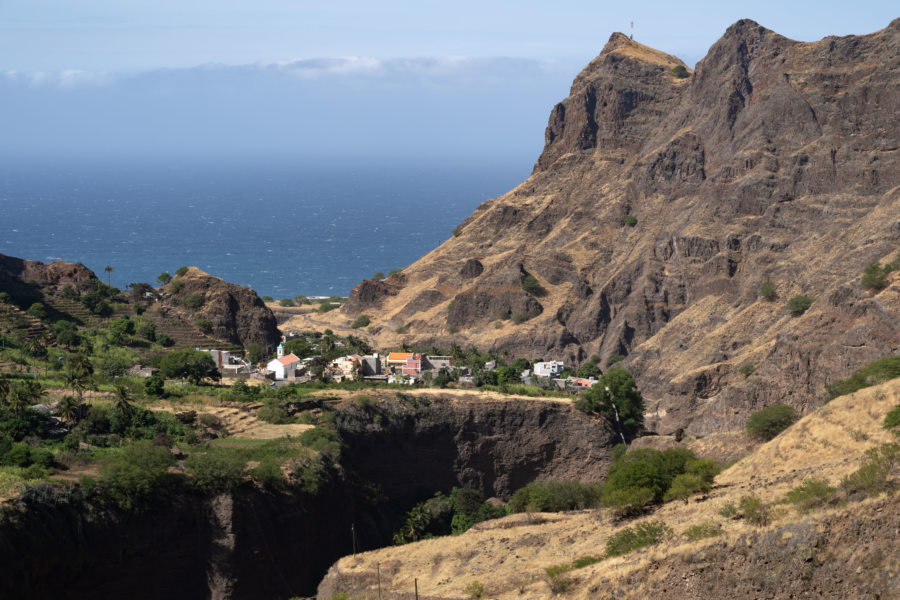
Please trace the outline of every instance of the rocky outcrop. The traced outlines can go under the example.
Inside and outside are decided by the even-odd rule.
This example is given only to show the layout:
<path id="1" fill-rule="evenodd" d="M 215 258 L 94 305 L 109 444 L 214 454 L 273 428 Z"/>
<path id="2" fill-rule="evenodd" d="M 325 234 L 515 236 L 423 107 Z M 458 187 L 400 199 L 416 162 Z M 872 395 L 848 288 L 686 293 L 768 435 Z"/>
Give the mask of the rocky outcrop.
<path id="1" fill-rule="evenodd" d="M 87 292 L 94 289 L 98 280 L 95 274 L 81 263 L 70 263 L 60 260 L 48 264 L 37 261 L 23 259 L 0 254 L 0 291 L 5 291 L 14 297 L 31 298 L 46 294 L 52 295 L 61 292 L 65 287 L 70 286 L 79 293 Z"/>
<path id="2" fill-rule="evenodd" d="M 344 466 L 366 480 L 376 482 L 386 496 L 402 503 L 428 490 L 448 490 L 454 486 L 465 486 L 481 490 L 488 496 L 507 498 L 517 489 L 537 479 L 600 481 L 609 464 L 608 451 L 616 442 L 614 433 L 606 422 L 588 417 L 567 404 L 550 401 L 490 400 L 474 394 L 469 399 L 435 393 L 426 395 L 400 395 L 394 399 L 386 398 L 365 407 L 356 406 L 343 409 L 337 423 L 339 432 L 348 449 L 342 460 Z"/>
<path id="3" fill-rule="evenodd" d="M 230 283 L 191 266 L 183 275 L 178 275 L 161 288 L 161 301 L 170 314 L 192 323 L 204 318 L 209 324 L 208 334 L 213 337 L 246 347 L 252 343 L 258 344 L 267 352 L 272 352 L 280 339 L 280 335 L 275 317 L 252 289 Z"/>
<path id="4" fill-rule="evenodd" d="M 509 193 L 480 205 L 447 242 L 402 271 L 407 279 L 371 305 L 373 325 L 404 322 L 406 344 L 469 345 L 531 358 L 554 358 L 578 363 L 597 353 L 604 363 L 614 354 L 624 355 L 650 405 L 648 424 L 662 432 L 682 427 L 695 434 L 742 426 L 750 411 L 783 400 L 804 411 L 824 401 L 825 385 L 871 360 L 900 349 L 900 296 L 896 281 L 875 296 L 858 288 L 859 277 L 868 262 L 892 258 L 900 248 L 900 69 L 900 19 L 876 33 L 802 43 L 785 38 L 747 19 L 731 26 L 686 79 L 672 73 L 682 61 L 617 34 L 574 81 L 569 96 L 552 109 L 543 151 L 530 178 Z M 519 271 L 535 275 L 546 292 L 539 297 L 526 294 L 508 276 Z M 787 299 L 800 293 L 816 300 L 808 313 L 794 318 L 784 308 Z M 779 298 L 769 303 L 757 293 L 764 280 L 774 282 Z M 497 320 L 514 309 L 527 318 L 519 324 Z M 413 300 L 428 292 L 432 301 L 418 308 Z M 745 378 L 739 368 L 754 364 L 754 374 Z"/>

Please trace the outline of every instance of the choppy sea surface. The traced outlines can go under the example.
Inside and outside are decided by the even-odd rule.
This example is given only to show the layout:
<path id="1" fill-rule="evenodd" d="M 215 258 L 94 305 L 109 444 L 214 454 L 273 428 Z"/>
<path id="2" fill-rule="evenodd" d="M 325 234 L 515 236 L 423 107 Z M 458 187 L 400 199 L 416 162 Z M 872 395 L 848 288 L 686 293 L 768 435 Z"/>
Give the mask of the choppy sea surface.
<path id="1" fill-rule="evenodd" d="M 157 276 L 188 264 L 275 298 L 303 295 L 346 295 L 360 279 L 406 266 L 450 237 L 453 229 L 483 201 L 506 192 L 529 176 L 529 164 L 421 164 L 403 161 L 269 161 L 255 160 L 201 161 L 32 160 L 0 167 L 0 253 L 46 262 L 58 259 L 84 263 L 106 282 L 105 266 L 112 266 L 111 283 L 119 289 L 134 281 L 155 284 Z"/>

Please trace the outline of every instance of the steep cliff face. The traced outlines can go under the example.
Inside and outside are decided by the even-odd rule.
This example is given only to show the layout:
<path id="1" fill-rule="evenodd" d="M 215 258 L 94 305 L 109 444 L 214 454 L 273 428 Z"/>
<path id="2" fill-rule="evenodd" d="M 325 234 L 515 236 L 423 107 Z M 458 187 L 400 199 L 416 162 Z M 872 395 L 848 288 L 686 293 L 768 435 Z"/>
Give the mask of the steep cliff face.
<path id="1" fill-rule="evenodd" d="M 896 118 L 900 104 L 900 19 L 877 33 L 800 44 L 746 20 L 733 24 L 686 79 L 674 75 L 681 61 L 616 34 L 573 83 L 570 95 L 551 111 L 545 148 L 530 178 L 511 192 L 481 205 L 447 242 L 403 271 L 404 279 L 369 303 L 362 296 L 345 308 L 345 318 L 364 312 L 372 317 L 380 342 L 468 343 L 521 355 L 579 362 L 596 352 L 604 360 L 622 353 L 651 406 L 647 423 L 663 432 L 685 427 L 694 434 L 741 426 L 749 412 L 773 401 L 786 401 L 803 410 L 822 401 L 826 383 L 900 347 L 898 284 L 874 296 L 859 289 L 859 277 L 867 263 L 893 256 L 900 247 L 900 127 Z M 787 299 L 800 293 L 816 300 L 806 314 L 794 318 L 783 308 Z M 760 283 L 772 280 L 779 297 L 770 303 L 759 296 Z M 544 289 L 528 292 L 522 285 L 533 274 Z M 738 373 L 748 363 L 757 369 L 749 378 Z M 391 334 L 402 324 L 404 335 Z"/>
<path id="2" fill-rule="evenodd" d="M 366 407 L 351 407 L 343 410 L 337 424 L 348 450 L 342 461 L 347 468 L 365 480 L 375 482 L 386 496 L 395 500 L 406 501 L 424 492 L 430 497 L 434 490 L 448 490 L 455 485 L 480 489 L 488 496 L 507 498 L 517 489 L 537 479 L 600 481 L 609 464 L 608 451 L 616 442 L 614 433 L 605 421 L 590 418 L 566 404 L 549 401 L 495 400 L 473 397 L 469 399 L 430 394 L 385 399 Z"/>
<path id="3" fill-rule="evenodd" d="M 123 513 L 85 501 L 76 490 L 44 486 L 30 492 L 16 506 L 0 505 L 0 562 L 14 577 L 0 577 L 0 598 L 185 598 L 244 599 L 310 596 L 331 563 L 357 549 L 363 551 L 390 545 L 392 534 L 401 526 L 405 511 L 418 501 L 459 485 L 478 488 L 488 496 L 508 497 L 515 489 L 539 478 L 599 480 L 605 472 L 614 435 L 606 422 L 593 420 L 565 404 L 543 401 L 483 401 L 436 395 L 375 394 L 372 403 L 364 408 L 353 403 L 341 408 L 336 424 L 344 446 L 340 465 L 326 471 L 315 495 L 297 488 L 271 493 L 246 485 L 233 493 L 208 497 L 187 489 L 140 514 Z"/>
<path id="4" fill-rule="evenodd" d="M 252 289 L 230 283 L 191 266 L 183 275 L 177 276 L 161 288 L 163 292 L 162 301 L 170 314 L 194 323 L 199 319 L 206 319 L 210 326 L 208 333 L 213 337 L 246 347 L 252 343 L 257 343 L 268 352 L 273 351 L 280 338 L 275 317 Z M 190 302 L 191 295 L 199 299 L 196 305 Z"/>

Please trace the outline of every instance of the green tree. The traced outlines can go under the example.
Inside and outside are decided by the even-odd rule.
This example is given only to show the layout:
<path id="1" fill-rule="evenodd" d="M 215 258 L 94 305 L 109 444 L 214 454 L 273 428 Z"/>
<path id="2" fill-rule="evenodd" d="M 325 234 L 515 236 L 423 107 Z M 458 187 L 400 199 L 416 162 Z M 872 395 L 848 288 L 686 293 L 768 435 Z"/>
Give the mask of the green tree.
<path id="1" fill-rule="evenodd" d="M 887 274 L 891 271 L 885 268 L 882 268 L 878 261 L 874 261 L 865 268 L 860 281 L 860 287 L 865 290 L 869 290 L 877 292 L 883 289 L 887 286 Z"/>
<path id="2" fill-rule="evenodd" d="M 39 302 L 35 302 L 28 308 L 27 313 L 31 316 L 36 318 L 42 320 L 46 318 L 46 309 L 44 305 Z"/>
<path id="3" fill-rule="evenodd" d="M 94 389 L 93 380 L 94 367 L 89 358 L 83 354 L 75 354 L 69 356 L 66 360 L 65 380 L 66 386 L 72 389 L 76 393 L 79 403 L 83 397 L 83 392 L 90 389 Z"/>
<path id="4" fill-rule="evenodd" d="M 165 393 L 164 388 L 164 379 L 158 375 L 153 375 L 144 380 L 144 391 L 148 396 L 159 397 L 163 397 Z"/>
<path id="5" fill-rule="evenodd" d="M 777 298 L 777 294 L 776 290 L 775 285 L 771 280 L 767 280 L 762 282 L 759 289 L 759 295 L 767 301 L 772 302 Z"/>
<path id="6" fill-rule="evenodd" d="M 14 385 L 6 395 L 6 402 L 8 409 L 14 413 L 22 413 L 32 404 L 30 395 L 26 389 L 20 384 Z"/>
<path id="7" fill-rule="evenodd" d="M 251 363 L 258 363 L 265 358 L 265 354 L 262 348 L 259 344 L 255 342 L 251 342 L 247 347 L 247 354 L 249 359 Z"/>
<path id="8" fill-rule="evenodd" d="M 765 441 L 771 440 L 792 424 L 799 418 L 795 410 L 790 406 L 782 404 L 764 408 L 752 414 L 748 420 L 746 426 L 747 433 L 752 436 Z"/>
<path id="9" fill-rule="evenodd" d="M 117 411 L 124 414 L 130 412 L 132 408 L 130 392 L 124 385 L 118 384 L 115 385 L 114 400 L 114 405 Z"/>
<path id="10" fill-rule="evenodd" d="M 220 375 L 212 358 L 208 353 L 189 349 L 180 351 L 172 352 L 164 355 L 160 361 L 160 372 L 163 377 L 170 378 L 185 378 L 198 386 L 206 377 L 218 381 Z"/>
<path id="11" fill-rule="evenodd" d="M 56 343 L 70 349 L 80 344 L 81 338 L 77 332 L 75 324 L 69 321 L 60 320 L 53 324 L 51 330 L 56 339 Z"/>
<path id="12" fill-rule="evenodd" d="M 119 453 L 111 455 L 100 465 L 101 482 L 108 496 L 123 509 L 139 511 L 147 507 L 151 500 L 162 495 L 171 489 L 173 482 L 173 475 L 169 474 L 168 469 L 175 461 L 175 457 L 163 446 L 155 446 L 148 440 L 141 440 L 123 448 Z"/>
<path id="13" fill-rule="evenodd" d="M 74 396 L 66 395 L 59 401 L 58 409 L 60 417 L 66 422 L 70 424 L 74 424 L 78 422 L 80 414 L 80 409 L 81 403 Z"/>
<path id="14" fill-rule="evenodd" d="M 580 399 L 576 403 L 576 407 L 588 413 L 595 413 L 604 415 L 613 421 L 624 444 L 626 437 L 633 437 L 641 428 L 643 424 L 644 402 L 642 397 L 631 374 L 622 367 L 613 367 L 600 377 L 599 381 L 583 393 Z"/>
<path id="15" fill-rule="evenodd" d="M 163 272 L 157 277 L 157 281 L 161 284 L 165 285 L 164 284 L 168 283 L 171 279 L 171 275 L 167 272 Z"/>

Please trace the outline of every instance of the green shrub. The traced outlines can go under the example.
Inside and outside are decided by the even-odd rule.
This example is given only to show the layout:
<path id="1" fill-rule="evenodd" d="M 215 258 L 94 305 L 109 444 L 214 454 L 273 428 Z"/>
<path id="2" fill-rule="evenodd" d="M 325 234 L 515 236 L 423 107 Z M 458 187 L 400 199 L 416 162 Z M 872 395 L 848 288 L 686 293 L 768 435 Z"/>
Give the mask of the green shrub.
<path id="1" fill-rule="evenodd" d="M 183 266 L 178 268 L 175 272 L 176 276 L 182 276 L 186 274 L 188 270 L 188 266 Z"/>
<path id="2" fill-rule="evenodd" d="M 708 492 L 711 488 L 710 484 L 703 481 L 699 475 L 692 473 L 683 473 L 676 476 L 673 480 L 663 499 L 667 502 L 678 499 L 682 499 L 687 503 L 689 497 L 696 494 Z"/>
<path id="3" fill-rule="evenodd" d="M 603 561 L 603 557 L 585 556 L 577 559 L 573 561 L 572 566 L 573 569 L 578 569 L 586 567 Z"/>
<path id="4" fill-rule="evenodd" d="M 201 332 L 207 333 L 211 331 L 212 327 L 212 323 L 207 319 L 202 317 L 194 320 L 194 324 Z"/>
<path id="5" fill-rule="evenodd" d="M 604 505 L 613 493 L 619 490 L 626 490 L 634 488 L 646 488 L 652 493 L 654 502 L 661 502 L 675 477 L 686 472 L 687 462 L 697 459 L 692 452 L 683 448 L 672 448 L 662 451 L 643 449 L 628 453 L 609 468 L 603 489 Z"/>
<path id="6" fill-rule="evenodd" d="M 608 366 L 610 366 L 616 363 L 623 361 L 626 357 L 620 354 L 616 353 L 610 356 L 608 362 Z"/>
<path id="7" fill-rule="evenodd" d="M 368 326 L 371 321 L 369 317 L 365 315 L 360 315 L 355 319 L 351 325 L 351 328 L 357 329 Z"/>
<path id="8" fill-rule="evenodd" d="M 465 587 L 464 592 L 473 600 L 477 600 L 481 599 L 484 595 L 485 589 L 484 585 L 480 582 L 476 580 L 471 582 Z"/>
<path id="9" fill-rule="evenodd" d="M 512 320 L 514 324 L 518 325 L 524 323 L 526 320 L 526 316 L 520 313 L 516 313 L 511 316 L 511 320 Z"/>
<path id="10" fill-rule="evenodd" d="M 336 434 L 331 430 L 319 427 L 304 431 L 299 438 L 301 444 L 318 452 L 334 458 L 339 454 L 340 448 Z"/>
<path id="11" fill-rule="evenodd" d="M 448 327 L 448 333 L 453 334 L 457 333 L 459 331 L 459 327 L 454 325 L 452 325 Z M 405 329 L 401 327 L 402 328 L 397 328 L 400 329 Z"/>
<path id="12" fill-rule="evenodd" d="M 738 516 L 738 509 L 731 503 L 727 503 L 719 509 L 718 514 L 725 518 L 732 519 Z"/>
<path id="13" fill-rule="evenodd" d="M 205 298 L 202 294 L 198 293 L 192 293 L 185 298 L 183 302 L 186 307 L 193 309 L 197 309 L 201 307 L 205 302 Z"/>
<path id="14" fill-rule="evenodd" d="M 267 295 L 265 295 L 260 298 L 263 303 L 270 303 L 274 301 L 274 297 Z"/>
<path id="15" fill-rule="evenodd" d="M 195 486 L 208 493 L 215 493 L 234 490 L 241 484 L 244 478 L 246 467 L 246 462 L 239 454 L 224 450 L 211 450 L 204 453 L 191 454 L 185 461 L 185 467 L 191 476 Z"/>
<path id="16" fill-rule="evenodd" d="M 161 334 L 156 335 L 156 343 L 157 343 L 164 347 L 170 347 L 174 345 L 174 341 L 171 337 L 164 333 L 159 333 Z"/>
<path id="17" fill-rule="evenodd" d="M 32 464 L 31 449 L 27 443 L 22 442 L 13 444 L 11 448 L 0 458 L 0 464 L 24 468 Z"/>
<path id="18" fill-rule="evenodd" d="M 518 490 L 511 496 L 508 506 L 510 512 L 515 513 L 528 511 L 545 512 L 555 512 L 591 508 L 597 505 L 600 497 L 601 485 L 596 483 L 582 483 L 574 481 L 563 482 L 557 481 L 541 481 L 533 482 Z"/>
<path id="19" fill-rule="evenodd" d="M 759 291 L 759 295 L 767 301 L 772 302 L 777 298 L 777 294 L 776 290 L 775 285 L 771 280 L 765 280 L 760 286 Z"/>
<path id="20" fill-rule="evenodd" d="M 623 219 L 623 225 L 630 227 L 635 227 L 638 221 L 635 215 L 628 214 Z"/>
<path id="21" fill-rule="evenodd" d="M 339 307 L 339 305 L 331 301 L 326 299 L 319 302 L 319 306 L 317 309 L 317 313 L 326 313 Z"/>
<path id="22" fill-rule="evenodd" d="M 546 579 L 552 593 L 557 594 L 564 594 L 573 587 L 574 581 L 569 574 L 572 569 L 571 565 L 560 565 L 556 566 L 545 568 Z"/>
<path id="23" fill-rule="evenodd" d="M 694 541 L 707 538 L 716 537 L 722 533 L 721 527 L 710 521 L 695 525 L 690 527 L 684 531 L 684 534 L 689 540 Z"/>
<path id="24" fill-rule="evenodd" d="M 540 295 L 546 292 L 535 276 L 528 274 L 522 279 L 522 287 L 525 292 L 534 295 Z"/>
<path id="25" fill-rule="evenodd" d="M 174 484 L 174 476 L 168 472 L 169 467 L 174 464 L 175 458 L 166 447 L 154 446 L 149 440 L 142 440 L 123 448 L 119 453 L 111 455 L 101 464 L 99 484 L 107 496 L 120 507 L 127 510 L 140 511 L 146 508 L 152 500 L 170 492 Z"/>
<path id="26" fill-rule="evenodd" d="M 799 316 L 805 313 L 809 309 L 813 302 L 813 299 L 804 295 L 798 295 L 789 299 L 785 309 L 794 316 Z"/>
<path id="27" fill-rule="evenodd" d="M 682 79 L 690 77 L 690 74 L 686 67 L 682 65 L 676 65 L 671 71 L 673 76 L 678 79 Z"/>
<path id="28" fill-rule="evenodd" d="M 28 308 L 27 313 L 32 316 L 40 320 L 46 319 L 46 309 L 44 305 L 39 302 L 35 302 Z"/>
<path id="29" fill-rule="evenodd" d="M 462 227 L 458 226 L 452 230 L 452 234 L 455 238 L 460 236 L 462 232 Z"/>
<path id="30" fill-rule="evenodd" d="M 254 468 L 249 472 L 254 480 L 261 486 L 271 490 L 279 490 L 284 489 L 286 483 L 280 466 L 274 458 L 265 458 Z"/>
<path id="31" fill-rule="evenodd" d="M 900 356 L 893 355 L 871 362 L 855 372 L 847 380 L 838 380 L 826 385 L 829 399 L 852 393 L 861 389 L 882 383 L 900 376 Z"/>
<path id="32" fill-rule="evenodd" d="M 294 420 L 279 400 L 275 398 L 268 398 L 264 401 L 264 405 L 257 410 L 257 415 L 259 419 L 272 424 L 286 424 L 294 422 Z"/>
<path id="33" fill-rule="evenodd" d="M 794 409 L 787 405 L 776 405 L 761 409 L 750 416 L 745 427 L 747 433 L 753 437 L 766 441 L 770 440 L 786 429 L 798 419 L 798 415 Z"/>
<path id="34" fill-rule="evenodd" d="M 654 522 L 645 522 L 621 530 L 608 538 L 606 545 L 606 555 L 612 557 L 627 554 L 636 549 L 658 543 L 666 536 L 672 533 L 670 528 L 665 523 L 658 521 Z"/>
<path id="35" fill-rule="evenodd" d="M 900 255 L 894 261 L 887 263 L 883 268 L 878 261 L 874 261 L 867 266 L 864 271 L 860 281 L 860 288 L 877 292 L 883 289 L 887 286 L 887 275 L 892 272 L 900 268 Z"/>
<path id="36" fill-rule="evenodd" d="M 603 506 L 611 509 L 617 518 L 626 518 L 638 516 L 646 512 L 655 499 L 653 491 L 645 487 L 629 487 L 627 488 L 610 490 L 603 495 L 602 500 Z"/>
<path id="37" fill-rule="evenodd" d="M 858 470 L 844 477 L 841 483 L 841 488 L 849 495 L 860 493 L 870 496 L 876 496 L 891 491 L 895 486 L 891 480 L 892 471 L 896 465 L 900 463 L 900 443 L 891 443 L 868 449 Z"/>
<path id="38" fill-rule="evenodd" d="M 279 305 L 283 307 L 294 307 L 295 303 L 293 299 L 289 298 L 284 298 L 280 300 L 279 301 Z"/>
<path id="39" fill-rule="evenodd" d="M 883 428 L 890 430 L 900 427 L 900 405 L 897 405 L 896 407 L 886 414 L 883 423 Z"/>
<path id="40" fill-rule="evenodd" d="M 739 371 L 743 376 L 748 377 L 755 371 L 755 366 L 751 364 L 746 364 L 741 367 Z"/>
<path id="41" fill-rule="evenodd" d="M 770 519 L 770 511 L 769 506 L 762 502 L 762 501 L 757 495 L 749 495 L 741 498 L 739 505 L 743 518 L 750 523 L 755 525 L 762 526 L 766 525 Z"/>
<path id="42" fill-rule="evenodd" d="M 837 489 L 829 486 L 827 480 L 823 479 L 807 479 L 799 486 L 789 491 L 785 497 L 785 501 L 794 505 L 799 512 L 804 513 L 826 504 L 832 501 L 836 495 Z"/>
<path id="43" fill-rule="evenodd" d="M 179 294 L 183 288 L 183 282 L 179 280 L 172 282 L 169 287 L 169 291 L 173 294 Z"/>

